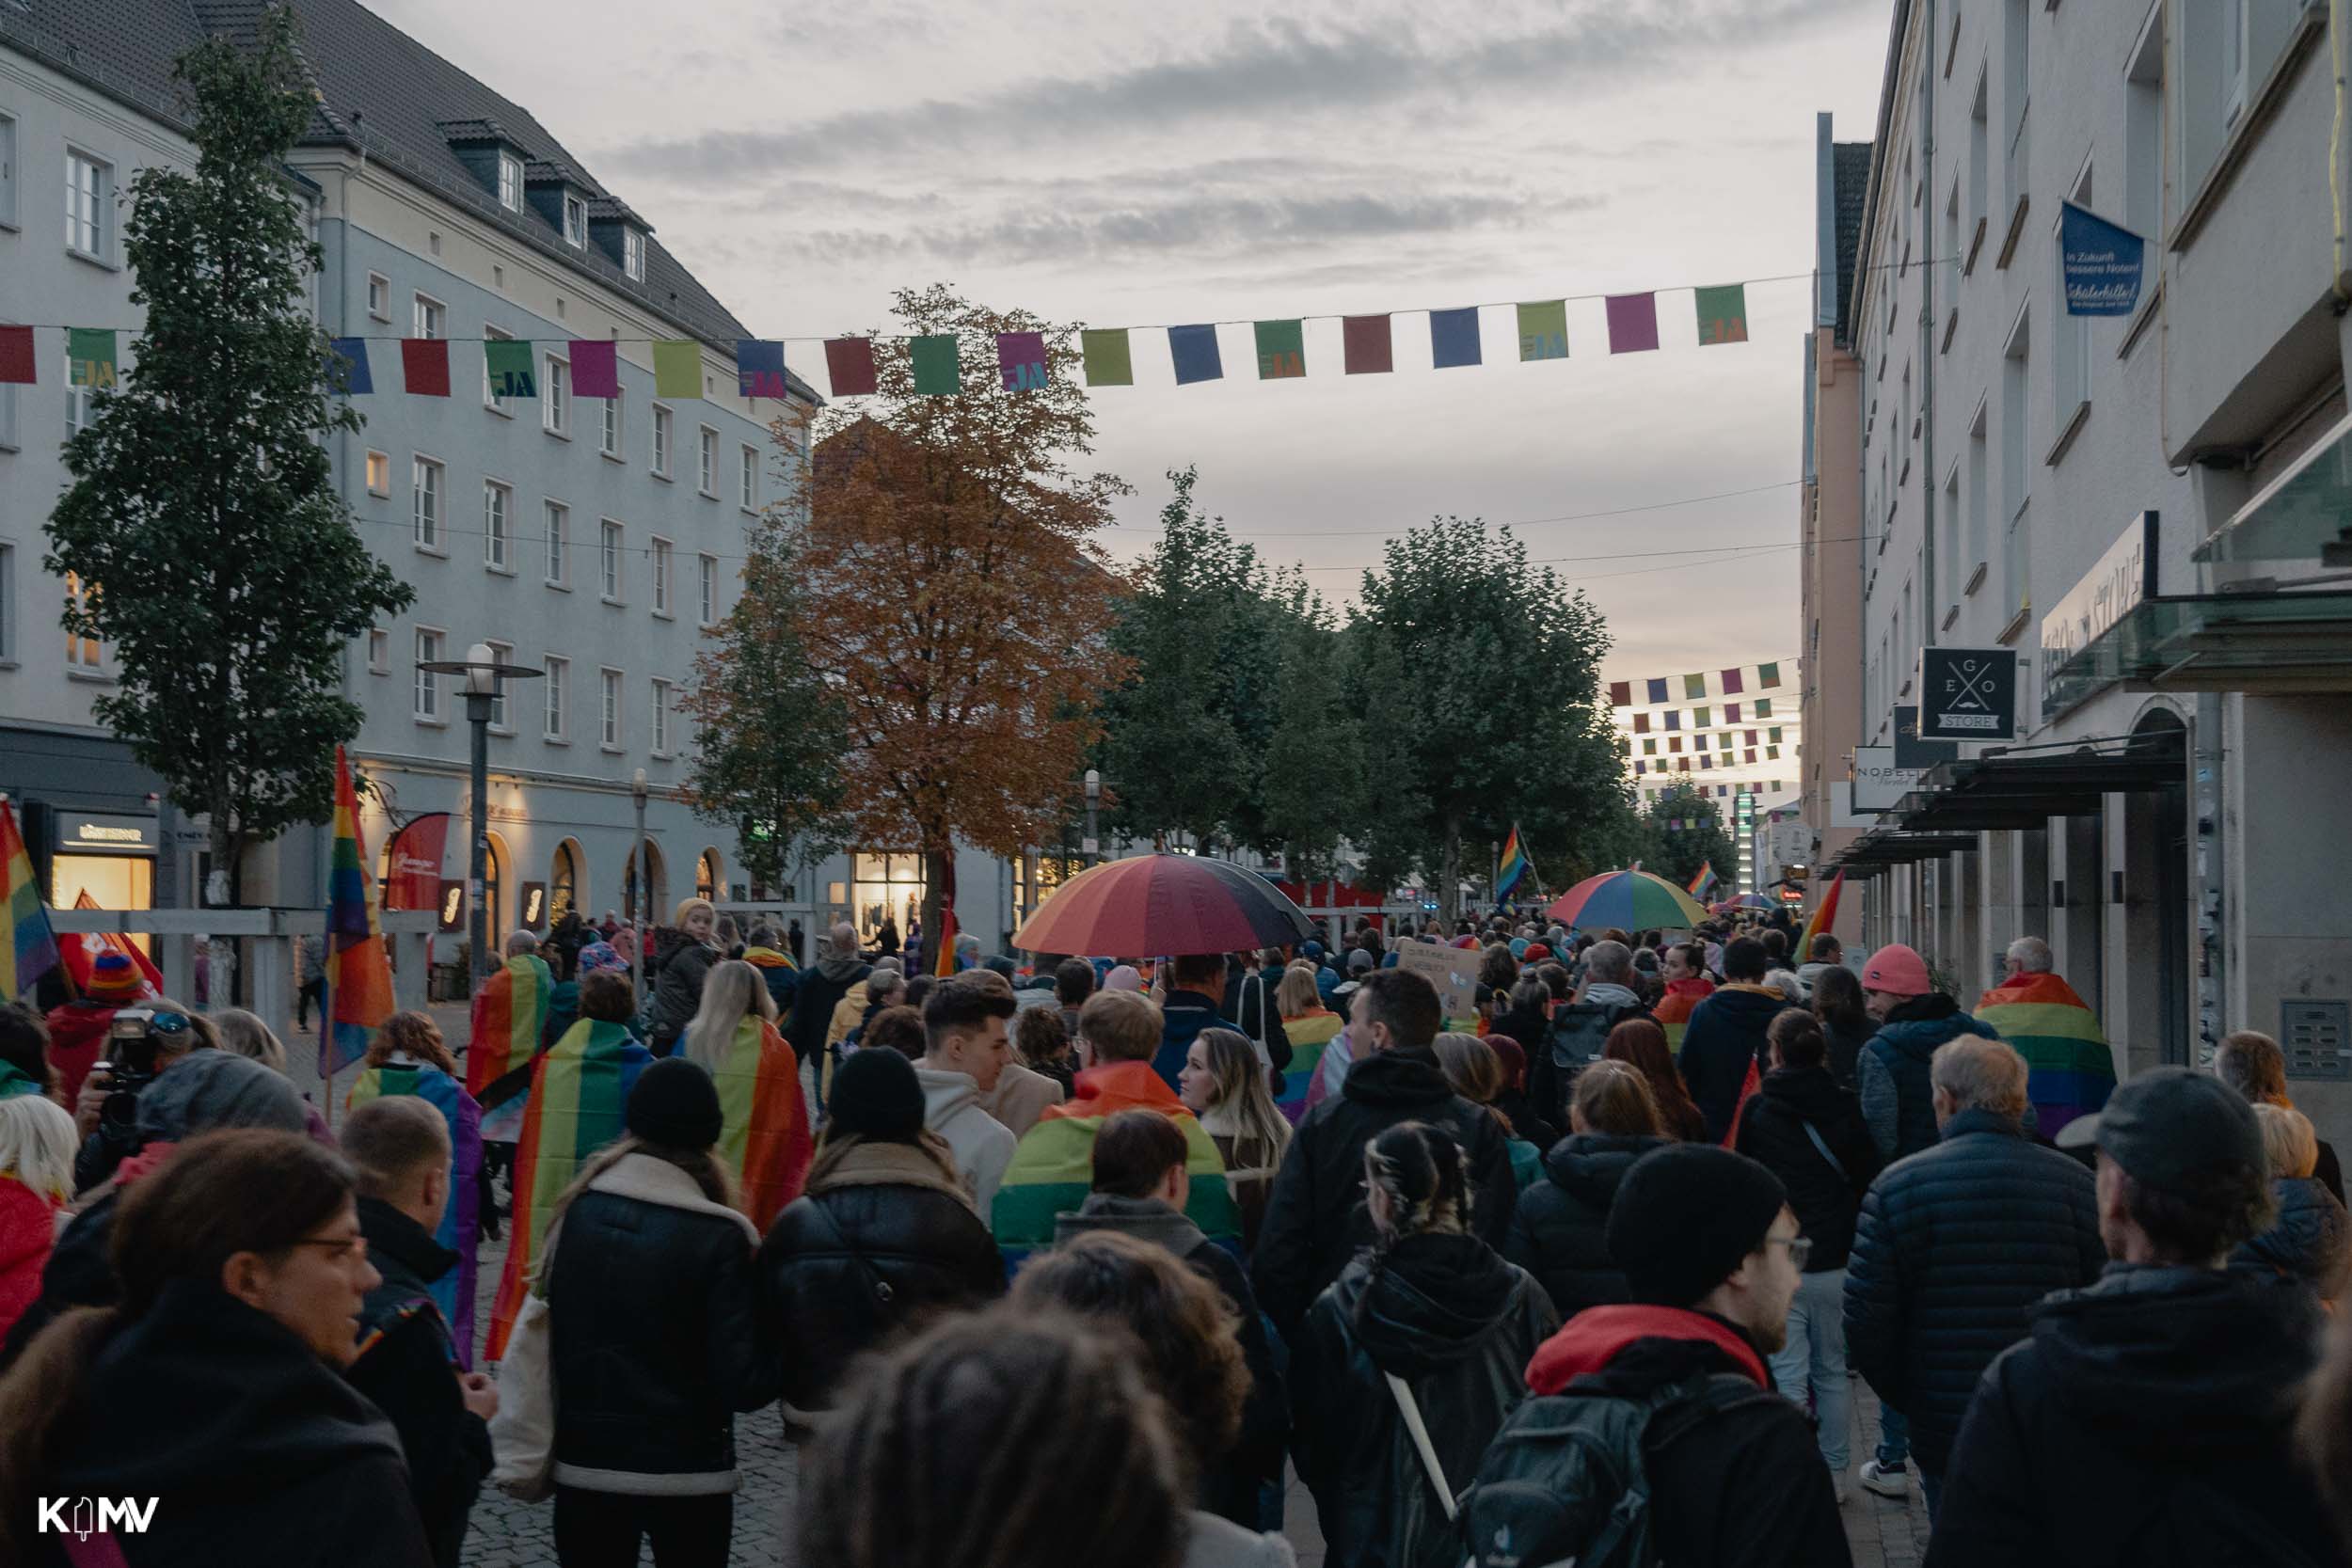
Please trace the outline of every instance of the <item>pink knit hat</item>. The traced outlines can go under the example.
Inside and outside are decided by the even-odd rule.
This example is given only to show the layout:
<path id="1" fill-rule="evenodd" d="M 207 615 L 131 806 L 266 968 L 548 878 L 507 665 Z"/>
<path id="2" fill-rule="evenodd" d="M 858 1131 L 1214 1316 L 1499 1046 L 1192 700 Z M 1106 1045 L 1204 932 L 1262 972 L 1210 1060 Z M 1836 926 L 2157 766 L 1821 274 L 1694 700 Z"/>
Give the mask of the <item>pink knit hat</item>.
<path id="1" fill-rule="evenodd" d="M 1919 954 L 1910 946 L 1898 943 L 1883 947 L 1872 955 L 1861 976 L 1863 989 L 1905 997 L 1924 996 L 1933 990 L 1927 966 Z"/>

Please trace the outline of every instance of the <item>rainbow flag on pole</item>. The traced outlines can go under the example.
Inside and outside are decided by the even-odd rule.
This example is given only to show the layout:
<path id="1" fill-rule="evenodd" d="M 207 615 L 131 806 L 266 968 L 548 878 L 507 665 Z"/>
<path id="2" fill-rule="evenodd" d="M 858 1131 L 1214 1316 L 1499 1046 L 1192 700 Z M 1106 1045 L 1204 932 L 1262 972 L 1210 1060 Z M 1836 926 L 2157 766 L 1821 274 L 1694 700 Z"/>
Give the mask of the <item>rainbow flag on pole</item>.
<path id="1" fill-rule="evenodd" d="M 0 799 L 0 904 L 8 927 L 8 941 L 0 944 L 0 1002 L 9 1001 L 30 990 L 42 975 L 60 963 L 60 956 L 27 852 L 9 803 Z"/>
<path id="2" fill-rule="evenodd" d="M 1834 879 L 1820 904 L 1804 928 L 1792 956 L 1797 962 L 1810 961 L 1814 938 L 1831 929 L 1836 918 L 1846 873 L 1842 867 Z"/>
<path id="3" fill-rule="evenodd" d="M 1700 870 L 1689 883 L 1686 890 L 1692 897 L 1704 900 L 1719 884 L 1720 879 L 1711 868 L 1711 860 L 1704 863 Z"/>
<path id="4" fill-rule="evenodd" d="M 356 795 L 344 749 L 336 747 L 332 847 L 329 869 L 325 977 L 328 996 L 323 1010 L 328 1025 L 320 1037 L 320 1073 L 326 1079 L 364 1055 L 375 1031 L 394 1010 L 389 954 L 378 921 L 375 879 L 367 857 Z"/>
<path id="5" fill-rule="evenodd" d="M 406 1095 L 421 1098 L 442 1116 L 451 1136 L 453 1162 L 449 1191 L 434 1240 L 458 1254 L 459 1263 L 427 1287 L 450 1328 L 460 1368 L 471 1370 L 477 1288 L 475 1250 L 479 1226 L 478 1173 L 482 1158 L 481 1114 L 475 1101 L 450 1075 L 431 1066 L 398 1057 L 360 1073 L 345 1101 L 353 1109 L 379 1098 Z"/>
<path id="6" fill-rule="evenodd" d="M 951 978 L 957 972 L 956 948 L 960 931 L 952 905 L 943 901 L 941 906 L 930 972 L 935 977 Z"/>
<path id="7" fill-rule="evenodd" d="M 1515 824 L 1502 847 L 1499 863 L 1495 895 L 1498 903 L 1508 898 L 1532 870 L 1532 863 L 1524 851 L 1518 828 Z"/>
<path id="8" fill-rule="evenodd" d="M 715 1153 L 737 1176 L 739 1207 L 764 1236 L 780 1211 L 800 1196 L 814 1148 L 795 1055 L 773 1024 L 754 1016 L 740 1021 L 732 1041 L 719 1062 L 703 1064 L 710 1070 L 723 1112 L 723 1131 Z"/>
<path id="9" fill-rule="evenodd" d="M 555 1204 L 584 1164 L 598 1151 L 624 1135 L 626 1103 L 639 1073 L 652 1059 L 649 1052 L 619 1022 L 581 1019 L 532 1064 L 531 1093 L 512 1175 L 513 1200 L 509 1246 L 495 1296 L 485 1358 L 499 1361 L 543 1248 Z"/>

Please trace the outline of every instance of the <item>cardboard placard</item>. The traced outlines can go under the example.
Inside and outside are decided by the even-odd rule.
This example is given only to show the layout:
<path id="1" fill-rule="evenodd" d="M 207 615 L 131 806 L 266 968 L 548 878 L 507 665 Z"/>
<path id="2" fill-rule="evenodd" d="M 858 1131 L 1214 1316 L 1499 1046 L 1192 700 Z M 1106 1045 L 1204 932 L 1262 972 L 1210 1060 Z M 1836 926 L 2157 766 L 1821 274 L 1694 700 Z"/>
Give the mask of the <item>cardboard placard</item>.
<path id="1" fill-rule="evenodd" d="M 1475 1017 L 1475 990 L 1482 954 L 1480 950 L 1433 945 L 1417 941 L 1405 943 L 1399 950 L 1398 967 L 1420 974 L 1438 990 L 1444 1016 L 1449 1020 Z"/>

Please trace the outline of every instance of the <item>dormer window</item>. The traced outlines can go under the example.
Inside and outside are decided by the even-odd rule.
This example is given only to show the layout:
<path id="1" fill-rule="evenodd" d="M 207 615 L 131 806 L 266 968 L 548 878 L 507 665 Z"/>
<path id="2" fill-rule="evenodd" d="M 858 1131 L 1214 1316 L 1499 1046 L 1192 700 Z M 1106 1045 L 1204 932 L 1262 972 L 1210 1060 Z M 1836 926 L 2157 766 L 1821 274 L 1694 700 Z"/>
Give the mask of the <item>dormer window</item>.
<path id="1" fill-rule="evenodd" d="M 633 280 L 644 281 L 645 275 L 645 235 L 632 227 L 623 230 L 623 258 L 625 274 Z"/>
<path id="2" fill-rule="evenodd" d="M 511 211 L 521 212 L 524 200 L 524 165 L 521 158 L 510 152 L 500 151 L 498 163 L 498 195 L 501 205 Z"/>
<path id="3" fill-rule="evenodd" d="M 585 246 L 587 236 L 587 212 L 585 199 L 567 194 L 563 198 L 564 235 L 566 243 L 577 248 Z"/>

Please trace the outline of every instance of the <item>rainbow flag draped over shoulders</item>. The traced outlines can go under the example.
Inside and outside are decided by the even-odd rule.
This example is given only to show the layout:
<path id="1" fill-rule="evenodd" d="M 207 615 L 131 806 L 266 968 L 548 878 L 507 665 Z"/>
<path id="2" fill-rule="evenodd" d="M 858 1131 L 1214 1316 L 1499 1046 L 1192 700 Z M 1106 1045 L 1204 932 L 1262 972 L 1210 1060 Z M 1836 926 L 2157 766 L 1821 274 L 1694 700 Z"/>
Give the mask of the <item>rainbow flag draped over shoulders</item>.
<path id="1" fill-rule="evenodd" d="M 1126 1062 L 1080 1072 L 1074 1100 L 1048 1109 L 1019 1143 L 993 1202 L 992 1226 L 1009 1272 L 1033 1250 L 1052 1245 L 1057 1215 L 1079 1210 L 1091 1189 L 1091 1159 L 1095 1136 L 1110 1117 L 1132 1108 L 1152 1109 L 1171 1117 L 1184 1135 L 1191 1186 L 1184 1212 L 1210 1240 L 1238 1252 L 1241 1234 L 1239 1215 L 1226 1181 L 1224 1164 L 1209 1135 L 1146 1062 Z"/>
<path id="2" fill-rule="evenodd" d="M 2059 975 L 2045 973 L 2026 974 L 1985 992 L 1973 1012 L 1978 1021 L 1995 1029 L 2029 1064 L 2028 1094 L 2040 1132 L 2052 1137 L 2070 1121 L 2102 1109 L 2116 1082 L 2113 1056 L 2095 1014 Z"/>
<path id="3" fill-rule="evenodd" d="M 434 1240 L 457 1253 L 459 1262 L 428 1288 L 450 1328 L 461 1368 L 471 1370 L 477 1288 L 475 1251 L 479 1233 L 478 1175 L 482 1158 L 481 1114 L 473 1098 L 453 1077 L 436 1068 L 402 1057 L 362 1071 L 347 1096 L 346 1108 L 355 1108 L 379 1098 L 406 1095 L 421 1098 L 441 1114 L 451 1136 L 453 1158 L 449 1194 Z"/>
<path id="4" fill-rule="evenodd" d="M 471 1011 L 471 1034 L 466 1055 L 466 1092 L 478 1098 L 496 1081 L 530 1062 L 538 1048 L 556 982 L 548 964 L 534 954 L 509 958 L 475 995 Z M 527 1092 L 503 1101 L 485 1113 L 485 1135 L 494 1142 L 516 1141 L 527 1101 Z"/>
<path id="5" fill-rule="evenodd" d="M 708 1065 L 724 1115 L 717 1155 L 736 1175 L 739 1207 L 764 1236 L 781 1210 L 800 1196 L 814 1148 L 796 1058 L 773 1024 L 755 1016 L 739 1022 L 734 1037 L 720 1062 Z"/>
<path id="6" fill-rule="evenodd" d="M 6 915 L 8 940 L 0 944 L 0 1004 L 28 992 L 41 976 L 59 964 L 60 956 L 28 854 L 9 803 L 0 799 L 0 915 Z"/>
<path id="7" fill-rule="evenodd" d="M 328 1025 L 321 1035 L 320 1071 L 325 1078 L 364 1056 L 374 1034 L 394 1009 L 389 954 L 378 922 L 375 880 L 368 862 L 356 795 L 344 749 L 337 746 L 332 845 L 329 872 L 325 971 L 328 999 L 326 1010 Z"/>
<path id="8" fill-rule="evenodd" d="M 1703 899 L 1718 886 L 1720 879 L 1711 868 L 1711 860 L 1705 863 L 1688 885 L 1686 891 L 1695 898 Z"/>
<path id="9" fill-rule="evenodd" d="M 622 1023 L 581 1019 L 532 1064 L 531 1091 L 513 1172 L 513 1213 L 508 1250 L 494 1300 L 485 1360 L 499 1360 L 535 1266 L 555 1203 L 592 1156 L 624 1135 L 624 1108 L 639 1073 L 653 1058 Z"/>
<path id="10" fill-rule="evenodd" d="M 1283 1026 L 1293 1051 L 1290 1066 L 1285 1069 L 1277 1106 L 1295 1127 L 1309 1110 L 1308 1098 L 1315 1076 L 1321 1069 L 1326 1049 L 1345 1026 L 1345 1020 L 1336 1013 L 1320 1008 L 1297 1018 L 1284 1018 Z"/>
<path id="11" fill-rule="evenodd" d="M 1508 899 L 1530 872 L 1533 866 L 1522 847 L 1518 831 L 1515 824 L 1503 846 L 1501 855 L 1495 895 L 1497 902 Z"/>

